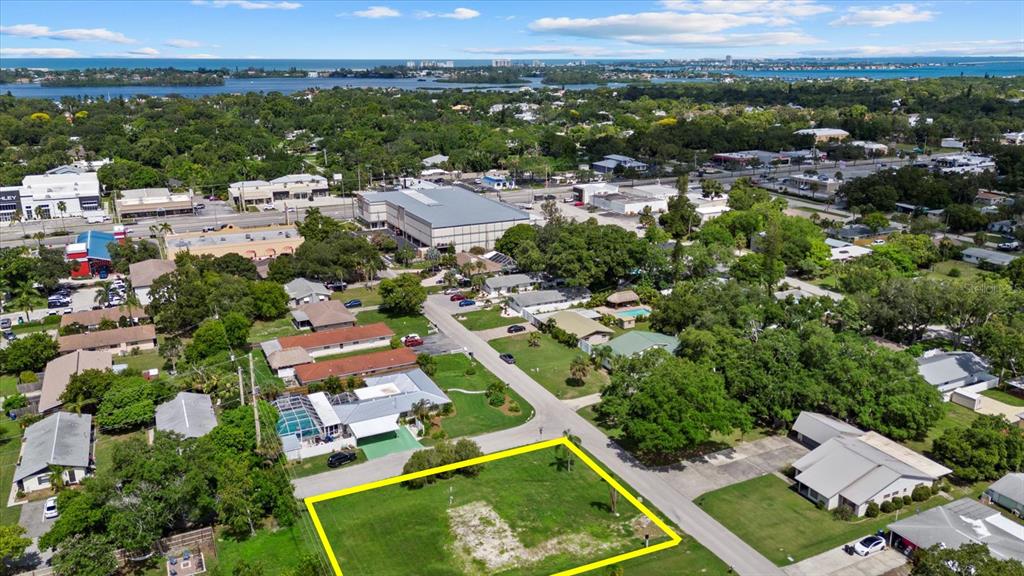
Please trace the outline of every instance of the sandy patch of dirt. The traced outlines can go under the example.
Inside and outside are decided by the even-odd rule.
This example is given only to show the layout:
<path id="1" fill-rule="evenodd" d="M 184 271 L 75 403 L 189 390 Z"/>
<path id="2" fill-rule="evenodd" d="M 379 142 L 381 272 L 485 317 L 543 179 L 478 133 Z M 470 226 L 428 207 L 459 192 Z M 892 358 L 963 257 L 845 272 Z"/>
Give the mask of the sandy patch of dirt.
<path id="1" fill-rule="evenodd" d="M 531 548 L 526 548 L 512 529 L 488 503 L 477 501 L 448 510 L 451 530 L 455 538 L 454 552 L 468 574 L 487 574 L 515 567 L 525 566 L 538 562 L 551 555 L 562 553 L 574 556 L 589 555 L 608 547 L 609 544 L 601 542 L 586 534 L 568 534 L 551 539 Z"/>

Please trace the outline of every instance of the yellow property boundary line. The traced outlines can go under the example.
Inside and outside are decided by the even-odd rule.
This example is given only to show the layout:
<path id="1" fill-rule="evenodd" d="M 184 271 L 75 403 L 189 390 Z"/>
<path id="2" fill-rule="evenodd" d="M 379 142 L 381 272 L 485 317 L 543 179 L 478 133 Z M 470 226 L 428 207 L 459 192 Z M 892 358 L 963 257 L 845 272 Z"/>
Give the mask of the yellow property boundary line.
<path id="1" fill-rule="evenodd" d="M 565 446 L 628 501 L 645 515 L 669 537 L 667 541 L 560 572 L 552 576 L 571 576 L 589 571 L 670 548 L 679 544 L 682 538 L 663 521 L 606 472 L 577 446 L 564 437 L 554 439 L 506 450 L 459 462 L 326 493 L 306 498 L 304 502 L 315 526 L 318 535 L 327 552 L 332 567 L 336 576 L 343 576 L 340 566 L 314 506 L 317 503 L 348 495 L 362 492 L 436 474 L 558 446 Z"/>

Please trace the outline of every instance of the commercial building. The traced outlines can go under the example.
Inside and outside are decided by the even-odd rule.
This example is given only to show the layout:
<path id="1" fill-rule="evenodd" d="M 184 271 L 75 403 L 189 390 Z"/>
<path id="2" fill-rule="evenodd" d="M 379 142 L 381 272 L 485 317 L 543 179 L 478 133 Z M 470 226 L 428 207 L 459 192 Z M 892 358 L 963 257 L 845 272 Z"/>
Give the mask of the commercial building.
<path id="1" fill-rule="evenodd" d="M 64 483 L 68 485 L 78 483 L 93 472 L 91 448 L 92 444 L 92 416 L 87 414 L 74 414 L 66 412 L 57 412 L 29 426 L 25 430 L 20 457 L 13 476 L 14 490 L 27 493 L 51 488 L 51 478 L 53 467 L 60 467 Z"/>
<path id="2" fill-rule="evenodd" d="M 793 134 L 800 135 L 808 135 L 813 136 L 816 143 L 835 141 L 840 141 L 849 137 L 849 133 L 845 130 L 832 128 L 810 128 L 798 130 Z"/>
<path id="3" fill-rule="evenodd" d="M 255 260 L 274 258 L 282 254 L 293 254 L 304 240 L 293 225 L 284 225 L 249 228 L 241 228 L 230 224 L 218 230 L 209 232 L 189 232 L 167 235 L 165 239 L 167 258 L 171 260 L 180 252 L 187 251 L 195 255 L 207 254 L 218 257 L 231 253 Z"/>
<path id="4" fill-rule="evenodd" d="M 155 327 L 151 324 L 135 326 L 74 335 L 60 336 L 58 340 L 59 352 L 64 353 L 79 350 L 107 350 L 118 355 L 123 355 L 135 350 L 141 351 L 155 349 L 157 345 Z"/>
<path id="5" fill-rule="evenodd" d="M 431 168 L 442 164 L 449 161 L 449 156 L 444 155 L 440 154 L 438 154 L 422 159 L 422 165 L 427 168 Z"/>
<path id="6" fill-rule="evenodd" d="M 51 360 L 46 366 L 38 399 L 38 413 L 46 414 L 60 407 L 64 403 L 60 399 L 73 376 L 87 370 L 107 370 L 112 368 L 112 353 L 104 350 L 99 351 L 78 350 Z"/>
<path id="7" fill-rule="evenodd" d="M 958 153 L 937 157 L 933 157 L 932 161 L 935 170 L 945 174 L 954 173 L 965 174 L 972 173 L 995 172 L 996 168 L 994 159 L 990 157 L 977 154 L 963 153 Z"/>
<path id="8" fill-rule="evenodd" d="M 355 326 L 292 336 L 287 336 L 263 342 L 261 347 L 266 355 L 276 351 L 296 347 L 301 348 L 314 357 L 339 353 L 379 347 L 387 345 L 395 334 L 385 323 L 377 323 L 361 326 Z"/>
<path id="9" fill-rule="evenodd" d="M 599 209 L 626 215 L 637 215 L 647 209 L 654 213 L 661 213 L 667 211 L 667 200 L 657 199 L 639 195 L 622 192 L 595 196 L 591 200 L 591 205 Z"/>
<path id="10" fill-rule="evenodd" d="M 856 140 L 849 142 L 849 146 L 859 147 L 863 149 L 866 156 L 883 156 L 888 154 L 888 146 L 880 143 L 869 141 Z"/>
<path id="11" fill-rule="evenodd" d="M 355 213 L 357 218 L 371 228 L 387 228 L 400 238 L 416 246 L 444 248 L 450 246 L 458 250 L 467 250 L 475 246 L 491 249 L 504 232 L 516 224 L 529 223 L 529 214 L 513 207 L 460 188 L 452 187 L 442 187 L 429 190 L 402 190 L 386 192 L 367 192 L 358 194 Z"/>
<path id="12" fill-rule="evenodd" d="M 306 303 L 291 311 L 292 322 L 298 329 L 309 329 L 316 332 L 356 326 L 356 317 L 346 308 L 342 302 L 335 300 Z"/>
<path id="13" fill-rule="evenodd" d="M 129 276 L 132 288 L 143 306 L 149 304 L 150 300 L 149 291 L 154 281 L 161 276 L 175 271 L 176 267 L 174 260 L 150 259 L 131 264 L 129 265 Z"/>
<path id="14" fill-rule="evenodd" d="M 1024 562 L 1024 527 L 981 503 L 969 498 L 962 498 L 951 503 L 933 508 L 888 525 L 894 546 L 909 556 L 918 548 L 929 548 L 933 546 L 956 549 L 966 544 L 980 544 L 985 546 L 993 557 L 1000 560 L 1016 560 Z"/>
<path id="15" fill-rule="evenodd" d="M 296 278 L 284 285 L 284 289 L 289 299 L 288 305 L 293 308 L 304 304 L 329 300 L 333 292 L 322 283 L 312 281 L 305 278 Z"/>
<path id="16" fill-rule="evenodd" d="M 192 195 L 183 193 L 173 193 L 167 188 L 147 188 L 120 191 L 120 199 L 116 200 L 115 205 L 117 213 L 121 218 L 160 217 L 175 215 L 191 215 L 196 212 Z"/>
<path id="17" fill-rule="evenodd" d="M 155 416 L 155 430 L 175 433 L 187 438 L 197 438 L 208 434 L 218 424 L 210 395 L 181 391 L 174 398 L 156 407 Z"/>
<path id="18" fill-rule="evenodd" d="M 793 464 L 798 493 L 829 510 L 846 505 L 858 516 L 863 516 L 870 501 L 878 504 L 896 497 L 909 496 L 917 486 L 928 486 L 952 471 L 951 470 L 875 432 L 862 432 L 854 428 L 850 430 L 832 429 L 823 425 L 816 433 L 805 427 L 798 434 L 820 445 Z"/>
<path id="19" fill-rule="evenodd" d="M 62 217 L 81 217 L 84 213 L 101 210 L 100 197 L 101 190 L 96 172 L 32 175 L 24 177 L 18 195 L 18 206 L 25 220 L 47 219 Z M 60 211 L 60 204 L 64 205 L 64 211 Z"/>
<path id="20" fill-rule="evenodd" d="M 327 378 L 333 376 L 344 379 L 350 376 L 362 377 L 414 368 L 416 364 L 417 355 L 412 349 L 403 347 L 392 350 L 385 350 L 377 352 L 302 365 L 295 368 L 295 377 L 300 385 L 307 386 L 312 383 L 322 381 Z"/>
<path id="21" fill-rule="evenodd" d="M 271 204 L 277 201 L 302 200 L 307 200 L 311 198 L 328 196 L 329 187 L 327 179 L 322 176 L 307 174 L 295 174 L 281 177 L 269 181 L 259 180 L 243 181 L 230 184 L 228 189 L 231 199 L 239 206 L 251 206 Z"/>
<path id="22" fill-rule="evenodd" d="M 65 246 L 65 259 L 72 263 L 73 267 L 70 275 L 74 278 L 84 278 L 110 272 L 112 268 L 112 261 L 109 249 L 111 243 L 123 244 L 125 240 L 124 226 L 117 225 L 111 233 L 93 230 L 81 233 L 77 236 L 76 241 Z"/>
<path id="23" fill-rule="evenodd" d="M 830 196 L 834 195 L 842 185 L 843 181 L 824 175 L 796 174 L 787 177 L 788 182 L 797 186 L 799 191 L 809 191 L 813 195 L 820 193 Z"/>

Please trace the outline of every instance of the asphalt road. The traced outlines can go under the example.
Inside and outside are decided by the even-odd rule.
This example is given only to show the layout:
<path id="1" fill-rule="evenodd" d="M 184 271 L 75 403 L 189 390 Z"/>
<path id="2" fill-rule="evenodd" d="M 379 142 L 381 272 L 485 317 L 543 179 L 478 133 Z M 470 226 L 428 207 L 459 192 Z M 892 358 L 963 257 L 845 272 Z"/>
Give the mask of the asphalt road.
<path id="1" fill-rule="evenodd" d="M 529 422 L 518 427 L 474 438 L 486 453 L 556 437 L 569 430 L 581 439 L 583 447 L 687 533 L 742 575 L 757 576 L 781 576 L 784 572 L 705 513 L 666 480 L 671 471 L 653 470 L 641 464 L 573 410 L 541 386 L 516 366 L 507 364 L 498 358 L 498 353 L 478 336 L 466 329 L 450 315 L 450 304 L 444 295 L 428 297 L 423 313 L 451 340 L 474 354 L 475 358 L 510 386 L 533 406 L 535 413 Z M 351 468 L 333 471 L 294 480 L 296 497 L 302 498 L 399 474 L 408 454 L 395 454 Z"/>

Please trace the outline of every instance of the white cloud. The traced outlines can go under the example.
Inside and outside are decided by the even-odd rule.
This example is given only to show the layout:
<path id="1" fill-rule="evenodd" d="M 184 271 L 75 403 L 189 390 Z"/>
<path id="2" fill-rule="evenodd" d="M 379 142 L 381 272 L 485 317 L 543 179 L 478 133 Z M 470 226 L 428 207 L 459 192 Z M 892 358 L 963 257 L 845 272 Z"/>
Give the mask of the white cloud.
<path id="1" fill-rule="evenodd" d="M 179 58 L 190 59 L 218 59 L 222 57 L 217 55 L 212 54 L 202 53 L 198 53 L 194 54 L 184 54 L 175 56 Z"/>
<path id="2" fill-rule="evenodd" d="M 814 0 L 662 0 L 661 5 L 668 9 L 673 10 L 690 12 L 738 14 L 755 12 L 765 14 L 771 14 L 796 18 L 802 18 L 830 12 L 832 8 L 818 3 Z"/>
<path id="3" fill-rule="evenodd" d="M 916 5 L 902 3 L 889 6 L 876 8 L 860 7 L 850 7 L 845 15 L 829 23 L 834 26 L 861 26 L 884 27 L 889 25 L 931 21 L 937 13 L 925 10 L 918 10 Z"/>
<path id="4" fill-rule="evenodd" d="M 370 6 L 367 9 L 353 12 L 353 15 L 362 18 L 368 18 L 373 19 L 397 17 L 402 16 L 399 11 L 389 7 L 383 6 Z"/>
<path id="5" fill-rule="evenodd" d="M 480 16 L 480 12 L 472 9 L 459 7 L 448 13 L 437 13 L 426 11 L 417 11 L 414 16 L 419 19 L 440 18 L 444 18 L 462 20 L 474 19 Z"/>
<path id="6" fill-rule="evenodd" d="M 806 56 L 832 56 L 836 55 L 869 57 L 892 56 L 926 56 L 931 55 L 954 56 L 987 56 L 1018 55 L 1024 51 L 1024 39 L 1011 40 L 942 41 L 907 45 L 886 46 L 868 45 L 807 51 L 802 53 Z"/>
<path id="7" fill-rule="evenodd" d="M 593 18 L 542 18 L 530 23 L 529 28 L 535 32 L 560 34 L 596 38 L 617 38 L 625 36 L 656 35 L 684 33 L 701 34 L 719 32 L 727 29 L 751 25 L 779 23 L 778 19 L 761 16 L 729 14 L 712 14 L 665 12 L 645 12 Z"/>
<path id="8" fill-rule="evenodd" d="M 160 54 L 159 50 L 151 47 L 144 47 L 135 50 L 131 50 L 127 53 L 134 55 L 141 56 L 155 56 Z"/>
<path id="9" fill-rule="evenodd" d="M 636 44 L 655 45 L 690 46 L 744 47 L 801 45 L 816 44 L 823 41 L 798 31 L 781 31 L 777 32 L 719 34 L 683 33 L 666 35 L 657 37 L 643 36 L 623 36 L 618 39 Z"/>
<path id="10" fill-rule="evenodd" d="M 218 8 L 231 7 L 238 7 L 247 10 L 294 10 L 303 7 L 301 3 L 286 1 L 252 0 L 192 0 L 192 4 L 202 6 L 208 6 Z"/>
<path id="11" fill-rule="evenodd" d="M 593 46 L 565 45 L 533 45 L 531 46 L 509 47 L 478 47 L 464 48 L 462 51 L 473 54 L 508 55 L 568 55 L 580 57 L 623 57 L 650 56 L 664 53 L 662 49 L 625 49 L 605 48 Z"/>
<path id="12" fill-rule="evenodd" d="M 0 56 L 13 57 L 43 57 L 62 58 L 79 57 L 82 55 L 75 50 L 62 48 L 0 48 Z"/>
<path id="13" fill-rule="evenodd" d="M 201 42 L 192 40 L 184 39 L 169 39 L 163 43 L 168 46 L 180 48 L 197 48 L 202 46 Z"/>
<path id="14" fill-rule="evenodd" d="M 34 24 L 20 24 L 11 26 L 0 26 L 0 34 L 31 38 L 43 38 L 73 41 L 87 41 L 110 42 L 122 44 L 131 44 L 137 41 L 127 37 L 123 34 L 102 28 L 95 28 L 87 29 L 83 28 L 52 30 L 48 27 Z"/>

